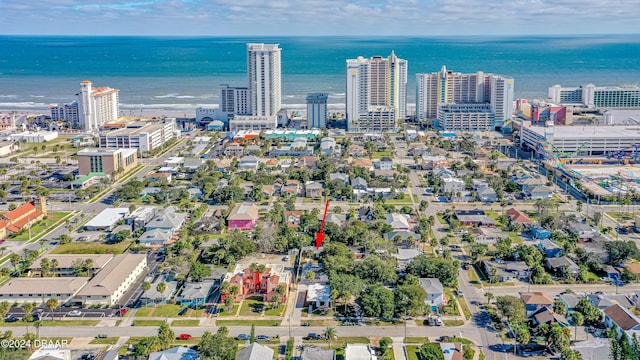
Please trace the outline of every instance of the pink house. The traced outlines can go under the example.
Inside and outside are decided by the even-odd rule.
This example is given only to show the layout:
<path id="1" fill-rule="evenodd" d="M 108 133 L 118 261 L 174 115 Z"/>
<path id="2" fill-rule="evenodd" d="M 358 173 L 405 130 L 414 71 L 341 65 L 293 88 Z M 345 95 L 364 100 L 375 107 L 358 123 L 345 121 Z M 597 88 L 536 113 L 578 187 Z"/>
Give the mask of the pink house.
<path id="1" fill-rule="evenodd" d="M 239 204 L 234 207 L 227 218 L 227 226 L 229 230 L 237 229 L 244 230 L 252 230 L 255 228 L 259 215 L 258 207 L 255 205 L 251 205 Z"/>

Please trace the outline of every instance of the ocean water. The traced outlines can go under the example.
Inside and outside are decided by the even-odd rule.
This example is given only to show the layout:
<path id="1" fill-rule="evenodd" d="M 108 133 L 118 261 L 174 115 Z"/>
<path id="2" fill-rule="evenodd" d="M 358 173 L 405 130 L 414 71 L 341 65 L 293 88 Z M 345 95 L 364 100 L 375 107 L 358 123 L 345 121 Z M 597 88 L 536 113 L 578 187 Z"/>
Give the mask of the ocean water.
<path id="1" fill-rule="evenodd" d="M 335 109 L 344 108 L 345 79 L 345 59 L 361 56 L 388 55 L 393 49 L 397 56 L 408 60 L 408 103 L 415 103 L 415 73 L 436 72 L 445 64 L 449 70 L 464 72 L 484 71 L 514 76 L 516 98 L 545 98 L 548 87 L 557 84 L 572 86 L 588 84 L 605 85 L 636 84 L 640 82 L 640 37 L 632 35 L 611 36 L 453 37 L 418 38 L 414 37 L 253 37 L 72 37 L 50 36 L 0 36 L 0 109 L 25 111 L 46 109 L 49 104 L 73 101 L 81 80 L 91 80 L 95 86 L 108 86 L 120 89 L 120 100 L 123 113 L 150 110 L 182 112 L 191 116 L 197 106 L 210 106 L 218 104 L 218 85 L 246 86 L 246 42 L 279 43 L 282 50 L 282 103 L 290 109 L 303 109 L 305 94 L 312 92 L 326 92 L 330 94 L 328 107 Z"/>

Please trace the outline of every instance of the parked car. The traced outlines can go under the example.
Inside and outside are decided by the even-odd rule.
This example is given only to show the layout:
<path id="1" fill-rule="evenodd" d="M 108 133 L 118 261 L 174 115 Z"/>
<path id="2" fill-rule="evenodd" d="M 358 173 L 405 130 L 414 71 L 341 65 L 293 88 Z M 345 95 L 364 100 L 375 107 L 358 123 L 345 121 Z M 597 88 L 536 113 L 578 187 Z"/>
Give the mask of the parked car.
<path id="1" fill-rule="evenodd" d="M 188 307 L 184 307 L 186 308 L 181 309 L 178 313 L 179 316 L 183 316 L 184 315 L 188 312 L 189 308 Z"/>
<path id="2" fill-rule="evenodd" d="M 10 323 L 19 321 L 20 319 L 17 317 L 13 316 L 9 316 L 4 319 L 4 322 Z"/>
<path id="3" fill-rule="evenodd" d="M 239 334 L 236 338 L 236 340 L 240 340 L 244 341 L 246 340 L 250 340 L 250 336 L 246 334 Z"/>
<path id="4" fill-rule="evenodd" d="M 460 297 L 464 297 L 464 295 L 463 290 L 458 289 L 457 291 L 457 295 Z"/>
<path id="5" fill-rule="evenodd" d="M 306 336 L 305 340 L 323 340 L 322 335 L 314 333 L 310 333 Z"/>
<path id="6" fill-rule="evenodd" d="M 443 321 L 442 321 L 441 317 L 437 317 L 439 318 L 436 318 L 435 322 L 437 326 L 441 326 L 443 325 Z"/>
<path id="7" fill-rule="evenodd" d="M 79 310 L 72 310 L 67 313 L 68 316 L 79 316 L 83 313 Z"/>
<path id="8" fill-rule="evenodd" d="M 179 335 L 179 340 L 191 340 L 193 338 L 192 335 L 184 333 Z"/>
<path id="9" fill-rule="evenodd" d="M 268 336 L 264 335 L 257 335 L 256 338 L 257 341 L 263 341 L 268 342 L 272 339 Z"/>
<path id="10" fill-rule="evenodd" d="M 97 357 L 93 354 L 83 354 L 81 358 L 79 359 L 84 360 L 93 360 Z"/>
<path id="11" fill-rule="evenodd" d="M 105 334 L 99 334 L 94 337 L 100 339 L 101 339 L 109 337 Z"/>

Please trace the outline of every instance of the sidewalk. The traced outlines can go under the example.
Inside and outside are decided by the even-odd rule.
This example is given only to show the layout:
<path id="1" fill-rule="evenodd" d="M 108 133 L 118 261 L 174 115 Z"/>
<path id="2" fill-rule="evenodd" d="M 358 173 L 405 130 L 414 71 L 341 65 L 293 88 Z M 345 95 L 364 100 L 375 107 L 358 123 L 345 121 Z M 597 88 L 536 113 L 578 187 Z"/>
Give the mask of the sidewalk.
<path id="1" fill-rule="evenodd" d="M 393 348 L 394 356 L 395 360 L 406 360 L 407 358 L 405 354 L 404 343 L 403 344 L 404 338 L 400 337 L 394 337 L 392 338 L 393 342 L 392 346 Z"/>

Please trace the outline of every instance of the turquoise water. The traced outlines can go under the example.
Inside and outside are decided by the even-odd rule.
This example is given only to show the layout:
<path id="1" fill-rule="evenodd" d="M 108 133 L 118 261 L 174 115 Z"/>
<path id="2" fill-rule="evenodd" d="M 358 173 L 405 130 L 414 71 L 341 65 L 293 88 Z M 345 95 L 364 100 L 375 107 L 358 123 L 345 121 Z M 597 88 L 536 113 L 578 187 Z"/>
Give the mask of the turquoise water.
<path id="1" fill-rule="evenodd" d="M 631 35 L 619 36 L 542 37 L 451 37 L 425 38 L 397 37 L 375 38 L 323 37 L 242 38 L 238 37 L 64 37 L 0 36 L 0 109 L 42 109 L 51 103 L 72 101 L 81 80 L 90 79 L 95 86 L 109 86 L 120 89 L 120 101 L 124 110 L 150 109 L 193 110 L 196 106 L 217 104 L 218 84 L 245 85 L 246 61 L 245 47 L 247 42 L 279 43 L 282 49 L 283 103 L 292 108 L 303 108 L 305 94 L 312 92 L 329 92 L 330 107 L 338 108 L 344 105 L 344 75 L 345 59 L 360 56 L 388 55 L 392 51 L 409 62 L 408 103 L 415 102 L 415 74 L 421 72 L 436 72 L 444 65 L 451 70 L 463 72 L 485 71 L 514 76 L 516 97 L 527 98 L 546 98 L 547 88 L 557 83 L 567 86 L 587 84 L 608 85 L 635 83 L 640 81 L 640 37 Z"/>

